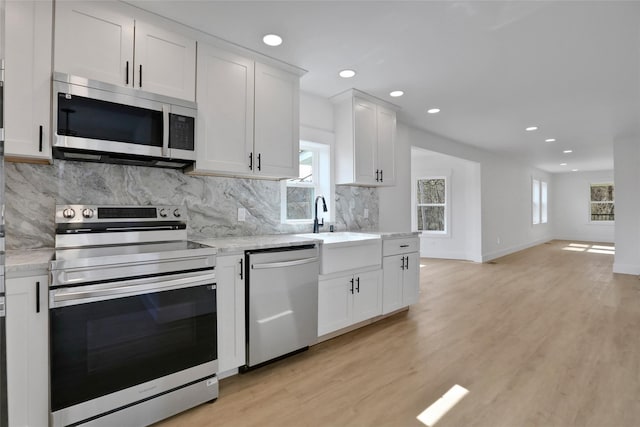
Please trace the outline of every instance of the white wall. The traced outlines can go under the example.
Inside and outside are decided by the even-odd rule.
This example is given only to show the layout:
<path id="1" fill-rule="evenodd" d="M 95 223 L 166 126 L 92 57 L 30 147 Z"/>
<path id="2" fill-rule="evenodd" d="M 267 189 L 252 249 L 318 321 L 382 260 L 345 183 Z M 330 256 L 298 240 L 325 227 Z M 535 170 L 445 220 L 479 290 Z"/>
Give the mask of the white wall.
<path id="1" fill-rule="evenodd" d="M 481 235 L 480 200 L 478 196 L 480 191 L 480 171 L 479 164 L 458 158 L 421 149 L 412 148 L 411 153 L 411 172 L 412 194 L 415 194 L 415 183 L 420 177 L 435 176 L 446 176 L 448 180 L 449 211 L 447 216 L 449 234 L 445 235 L 437 235 L 423 234 L 420 239 L 420 254 L 424 257 L 481 261 Z M 412 196 L 412 228 L 417 229 L 415 221 L 415 198 Z"/>
<path id="2" fill-rule="evenodd" d="M 470 146 L 399 123 L 398 128 L 398 172 L 407 166 L 407 151 L 413 146 L 457 157 L 479 163 L 481 172 L 481 208 L 482 230 L 481 247 L 482 261 L 487 261 L 550 240 L 552 236 L 551 224 L 531 225 L 531 180 L 533 176 L 549 182 L 549 192 L 553 193 L 553 181 L 551 175 L 526 165 L 511 158 Z M 397 188 L 380 190 L 380 223 L 387 227 L 395 221 L 405 226 L 410 223 L 410 175 L 399 173 L 397 177 Z"/>
<path id="3" fill-rule="evenodd" d="M 634 274 L 640 274 L 640 199 L 638 195 L 640 191 L 640 149 L 637 138 L 614 140 L 615 214 L 616 218 L 615 237 L 615 244 L 616 250 L 613 271 L 617 273 Z"/>
<path id="4" fill-rule="evenodd" d="M 614 224 L 590 223 L 590 196 L 589 185 L 593 183 L 599 183 L 614 182 L 614 171 L 597 171 L 595 172 L 577 172 L 558 174 L 554 175 L 554 184 L 550 199 L 551 221 L 553 225 L 553 234 L 555 239 L 568 240 L 613 243 L 615 238 L 615 228 Z M 618 190 L 616 186 L 616 194 Z"/>

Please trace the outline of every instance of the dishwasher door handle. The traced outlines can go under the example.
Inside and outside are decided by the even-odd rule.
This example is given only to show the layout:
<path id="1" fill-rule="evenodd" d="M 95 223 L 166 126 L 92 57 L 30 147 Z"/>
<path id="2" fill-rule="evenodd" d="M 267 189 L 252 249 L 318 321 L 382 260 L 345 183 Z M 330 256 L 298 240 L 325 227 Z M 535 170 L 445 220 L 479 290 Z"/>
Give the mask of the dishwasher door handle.
<path id="1" fill-rule="evenodd" d="M 251 267 L 253 269 L 263 269 L 280 268 L 294 266 L 302 265 L 312 263 L 318 261 L 318 257 L 313 257 L 311 258 L 307 258 L 288 261 L 267 263 L 256 264 L 252 264 Z"/>

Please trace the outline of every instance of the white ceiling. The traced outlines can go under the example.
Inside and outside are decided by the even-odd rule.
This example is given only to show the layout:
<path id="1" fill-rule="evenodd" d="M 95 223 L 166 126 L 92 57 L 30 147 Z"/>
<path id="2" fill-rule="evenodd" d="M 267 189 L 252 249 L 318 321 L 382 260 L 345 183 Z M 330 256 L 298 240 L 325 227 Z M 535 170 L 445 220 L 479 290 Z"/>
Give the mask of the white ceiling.
<path id="1" fill-rule="evenodd" d="M 224 39 L 308 70 L 301 82 L 301 90 L 327 97 L 353 87 L 401 106 L 400 120 L 461 142 L 519 157 L 542 170 L 557 172 L 613 169 L 613 139 L 638 135 L 640 109 L 640 2 L 630 1 L 305 1 L 229 1 L 127 0 L 133 4 Z M 266 47 L 260 39 L 269 32 L 283 35 L 284 43 L 278 47 Z M 338 77 L 338 71 L 345 68 L 356 69 L 357 76 L 347 81 Z M 406 92 L 402 98 L 392 98 L 387 94 L 396 88 Z M 442 108 L 441 114 L 427 115 L 426 109 L 435 106 Z M 538 125 L 541 129 L 532 133 L 523 131 L 528 125 Z M 555 143 L 544 143 L 545 138 L 557 138 Z M 564 149 L 573 149 L 573 154 L 563 154 Z"/>

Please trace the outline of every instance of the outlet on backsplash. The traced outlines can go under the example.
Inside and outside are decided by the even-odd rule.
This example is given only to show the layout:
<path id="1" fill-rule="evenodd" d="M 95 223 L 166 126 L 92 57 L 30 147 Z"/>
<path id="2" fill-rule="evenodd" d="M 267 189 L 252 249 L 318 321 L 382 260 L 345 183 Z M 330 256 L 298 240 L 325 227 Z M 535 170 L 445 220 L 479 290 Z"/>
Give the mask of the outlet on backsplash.
<path id="1" fill-rule="evenodd" d="M 369 209 L 365 208 L 364 210 L 364 214 L 363 215 L 364 219 L 368 219 L 369 217 Z"/>
<path id="2" fill-rule="evenodd" d="M 246 209 L 244 208 L 238 208 L 237 217 L 238 221 L 241 222 L 247 221 L 246 220 Z"/>

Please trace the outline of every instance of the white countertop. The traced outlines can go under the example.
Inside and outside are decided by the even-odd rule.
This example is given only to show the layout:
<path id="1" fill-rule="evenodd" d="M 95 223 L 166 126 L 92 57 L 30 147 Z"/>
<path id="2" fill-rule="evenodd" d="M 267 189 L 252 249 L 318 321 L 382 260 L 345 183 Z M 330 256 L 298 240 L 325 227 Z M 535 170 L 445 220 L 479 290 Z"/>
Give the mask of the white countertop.
<path id="1" fill-rule="evenodd" d="M 26 273 L 42 271 L 48 271 L 50 266 L 50 262 L 53 258 L 55 251 L 53 248 L 41 248 L 43 249 L 20 250 L 10 250 L 6 252 L 5 263 L 5 274 L 7 277 L 24 275 Z"/>
<path id="2" fill-rule="evenodd" d="M 362 232 L 331 232 L 315 234 L 311 233 L 294 235 L 290 234 L 246 236 L 235 236 L 205 239 L 194 239 L 199 243 L 216 247 L 219 255 L 242 253 L 246 250 L 296 246 L 307 244 L 352 241 L 381 238 L 396 238 L 418 236 L 420 232 L 388 232 L 364 231 Z M 6 252 L 5 263 L 5 272 L 7 276 L 23 275 L 30 272 L 48 271 L 55 252 L 54 248 L 42 248 L 26 250 L 10 250 Z"/>
<path id="3" fill-rule="evenodd" d="M 199 243 L 215 247 L 218 249 L 218 255 L 241 253 L 246 250 L 265 249 L 283 247 L 298 246 L 308 244 L 321 243 L 321 240 L 314 238 L 299 237 L 291 234 L 282 234 L 278 235 L 266 235 L 246 236 L 226 237 L 194 240 Z"/>

